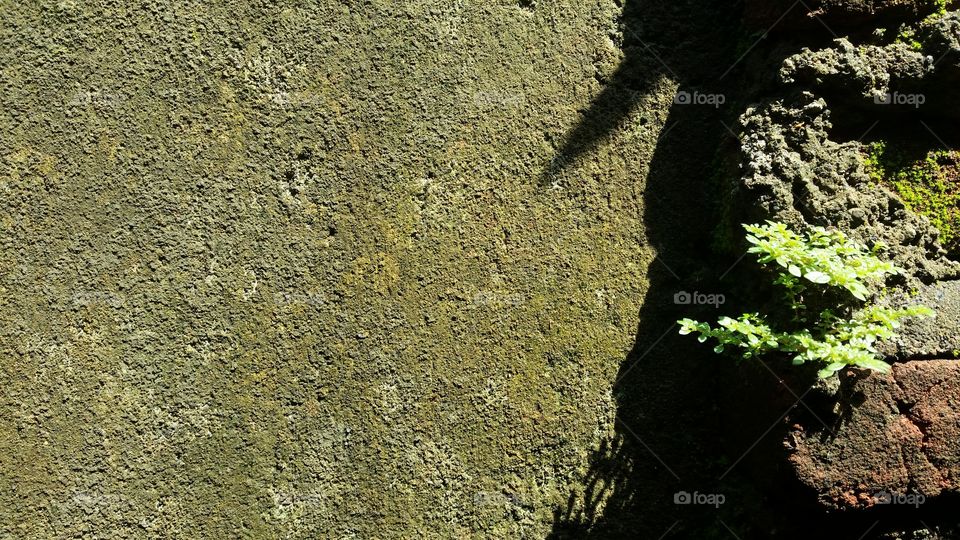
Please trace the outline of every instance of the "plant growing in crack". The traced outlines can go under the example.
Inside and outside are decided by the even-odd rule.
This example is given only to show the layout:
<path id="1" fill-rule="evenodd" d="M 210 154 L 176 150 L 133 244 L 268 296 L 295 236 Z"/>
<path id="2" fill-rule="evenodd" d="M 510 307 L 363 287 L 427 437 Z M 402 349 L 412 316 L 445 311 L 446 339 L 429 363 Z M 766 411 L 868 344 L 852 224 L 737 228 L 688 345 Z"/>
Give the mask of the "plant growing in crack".
<path id="1" fill-rule="evenodd" d="M 819 374 L 820 378 L 828 378 L 849 365 L 888 373 L 890 366 L 875 347 L 878 341 L 892 338 L 904 317 L 933 316 L 934 312 L 925 306 L 917 305 L 901 308 L 890 308 L 876 304 L 886 276 L 902 273 L 901 269 L 877 256 L 885 247 L 880 243 L 870 250 L 840 232 L 814 226 L 802 236 L 783 224 L 768 221 L 763 225 L 743 225 L 748 234 L 746 238 L 752 245 L 748 252 L 757 254 L 760 264 L 775 266 L 777 276 L 773 283 L 784 290 L 784 299 L 790 313 L 789 330 L 779 331 L 768 322 L 768 317 L 759 313 L 746 313 L 737 318 L 721 317 L 717 327 L 687 318 L 679 320 L 681 336 L 697 332 L 700 343 L 713 339 L 718 342 L 713 351 L 720 353 L 734 349 L 745 359 L 778 352 L 791 356 L 795 366 L 811 362 L 822 364 Z M 839 304 L 839 307 L 818 309 L 808 308 L 812 302 L 822 305 Z"/>

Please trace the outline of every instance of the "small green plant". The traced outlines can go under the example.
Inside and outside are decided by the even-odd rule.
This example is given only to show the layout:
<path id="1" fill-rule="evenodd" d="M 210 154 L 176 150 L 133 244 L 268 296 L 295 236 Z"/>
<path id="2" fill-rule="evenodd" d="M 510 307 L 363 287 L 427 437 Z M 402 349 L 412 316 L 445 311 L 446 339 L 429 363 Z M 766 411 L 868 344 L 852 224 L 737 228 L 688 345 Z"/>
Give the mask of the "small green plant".
<path id="1" fill-rule="evenodd" d="M 743 225 L 749 234 L 746 238 L 752 245 L 748 252 L 757 254 L 760 264 L 776 266 L 777 276 L 773 282 L 784 290 L 785 301 L 790 310 L 789 331 L 779 331 L 773 328 L 765 316 L 758 313 L 748 313 L 736 318 L 720 317 L 717 327 L 691 319 L 680 319 L 680 335 L 698 333 L 700 343 L 712 339 L 718 342 L 713 351 L 720 353 L 734 349 L 745 359 L 776 352 L 790 355 L 795 365 L 811 362 L 823 364 L 818 376 L 826 379 L 849 365 L 887 373 L 890 367 L 874 347 L 878 341 L 893 337 L 903 318 L 914 316 L 933 316 L 933 310 L 920 305 L 897 309 L 882 307 L 873 302 L 886 276 L 898 273 L 902 270 L 876 256 L 883 248 L 882 243 L 870 250 L 839 232 L 813 226 L 803 237 L 782 224 L 768 221 L 765 225 Z M 829 293 L 840 291 L 841 306 L 816 310 L 807 307 L 810 301 L 835 304 L 836 297 Z M 816 321 L 810 321 L 811 310 L 816 316 Z"/>

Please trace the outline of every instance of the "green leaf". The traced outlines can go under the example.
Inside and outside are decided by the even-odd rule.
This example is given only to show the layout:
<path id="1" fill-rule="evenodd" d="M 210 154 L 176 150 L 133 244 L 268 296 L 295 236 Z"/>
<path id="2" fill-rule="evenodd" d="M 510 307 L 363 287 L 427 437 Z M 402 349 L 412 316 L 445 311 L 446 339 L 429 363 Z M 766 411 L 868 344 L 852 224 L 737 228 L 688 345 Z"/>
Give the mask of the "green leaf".
<path id="1" fill-rule="evenodd" d="M 818 372 L 819 378 L 824 379 L 828 378 L 832 376 L 838 371 L 842 369 L 848 365 L 845 363 L 839 362 L 835 362 L 829 364 Z"/>
<path id="2" fill-rule="evenodd" d="M 822 272 L 817 271 L 813 271 L 807 273 L 804 277 L 811 282 L 821 284 L 825 284 L 830 282 L 830 276 Z"/>
<path id="3" fill-rule="evenodd" d="M 719 318 L 717 327 L 690 319 L 679 319 L 681 336 L 696 333 L 699 342 L 715 341 L 713 349 L 717 354 L 737 348 L 743 360 L 777 351 L 789 354 L 794 364 L 821 363 L 820 378 L 828 378 L 849 365 L 886 373 L 891 368 L 877 351 L 877 342 L 893 337 L 903 318 L 914 316 L 932 316 L 934 311 L 924 306 L 911 306 L 897 309 L 879 306 L 868 299 L 877 295 L 886 277 L 899 271 L 891 262 L 881 260 L 864 246 L 838 231 L 812 227 L 803 235 L 790 230 L 786 225 L 769 221 L 762 225 L 743 225 L 750 234 L 746 238 L 752 245 L 747 252 L 756 254 L 759 264 L 779 264 L 774 284 L 783 288 L 785 301 L 790 308 L 792 332 L 780 332 L 759 313 L 746 313 L 735 319 L 727 316 Z M 822 307 L 823 288 L 809 287 L 807 282 L 834 287 L 851 294 L 833 309 L 824 309 L 818 313 L 809 313 L 807 304 Z M 851 299 L 858 299 L 865 303 L 851 316 L 846 315 L 855 305 Z"/>
<path id="4" fill-rule="evenodd" d="M 887 373 L 891 370 L 891 366 L 887 363 L 881 360 L 877 359 L 864 359 L 857 362 L 857 366 L 877 371 L 883 373 Z"/>

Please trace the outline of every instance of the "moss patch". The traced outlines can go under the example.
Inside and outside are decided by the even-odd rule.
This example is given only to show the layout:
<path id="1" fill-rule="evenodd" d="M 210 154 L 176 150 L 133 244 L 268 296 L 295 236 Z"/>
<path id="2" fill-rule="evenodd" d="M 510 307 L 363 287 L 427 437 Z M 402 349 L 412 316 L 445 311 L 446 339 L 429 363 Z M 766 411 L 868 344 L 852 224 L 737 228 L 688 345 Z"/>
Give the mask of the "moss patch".
<path id="1" fill-rule="evenodd" d="M 931 222 L 941 233 L 941 241 L 946 248 L 955 252 L 960 246 L 960 152 L 952 150 L 937 150 L 929 151 L 919 157 L 916 152 L 881 141 L 869 145 L 865 160 L 871 178 L 889 187 L 896 192 L 910 209 L 929 218 Z"/>

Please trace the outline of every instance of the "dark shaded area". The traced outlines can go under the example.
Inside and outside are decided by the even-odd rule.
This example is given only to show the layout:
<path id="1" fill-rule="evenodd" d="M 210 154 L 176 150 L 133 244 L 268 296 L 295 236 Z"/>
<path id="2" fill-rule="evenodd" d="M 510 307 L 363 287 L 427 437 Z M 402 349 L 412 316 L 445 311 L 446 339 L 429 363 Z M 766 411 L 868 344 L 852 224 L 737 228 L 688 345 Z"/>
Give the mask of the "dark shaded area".
<path id="1" fill-rule="evenodd" d="M 918 20 L 941 9 L 940 0 L 745 0 L 745 24 L 750 28 L 778 33 L 785 32 L 804 35 L 828 33 L 832 35 L 856 33 L 869 33 L 874 27 L 895 26 L 903 22 Z"/>
<path id="2" fill-rule="evenodd" d="M 644 96 L 651 94 L 660 80 L 666 78 L 680 82 L 680 92 L 715 94 L 723 71 L 733 67 L 740 62 L 734 54 L 736 48 L 749 50 L 748 41 L 755 38 L 734 31 L 740 4 L 739 0 L 712 0 L 709 5 L 687 0 L 672 2 L 657 0 L 628 0 L 625 5 L 621 19 L 624 57 L 616 72 L 604 83 L 605 87 L 594 100 L 589 110 L 584 112 L 580 123 L 569 133 L 544 177 L 546 183 L 582 156 L 594 150 L 606 136 L 623 125 L 629 114 Z M 710 109 L 715 117 L 722 109 L 707 105 L 692 105 L 675 106 L 664 129 L 665 135 L 680 119 L 678 112 L 687 109 Z M 723 59 L 716 58 L 721 51 L 727 51 Z M 691 117 L 696 118 L 699 113 L 692 111 Z M 718 15 L 726 21 L 715 20 Z M 722 110 L 729 110 L 729 102 Z"/>
<path id="3" fill-rule="evenodd" d="M 734 315 L 757 301 L 759 277 L 730 253 L 743 253 L 731 245 L 717 250 L 714 232 L 722 214 L 720 171 L 730 171 L 729 156 L 736 155 L 735 120 L 751 99 L 769 89 L 779 61 L 799 48 L 792 44 L 773 44 L 740 26 L 743 2 L 728 0 L 628 0 L 622 18 L 625 59 L 560 150 L 542 181 L 547 185 L 583 155 L 591 153 L 611 132 L 621 127 L 639 100 L 655 91 L 662 77 L 678 82 L 681 92 L 724 95 L 725 103 L 720 107 L 675 101 L 659 137 L 645 187 L 647 234 L 659 255 L 648 269 L 650 288 L 639 315 L 640 322 L 634 348 L 622 364 L 614 390 L 617 403 L 616 435 L 593 454 L 584 493 L 572 493 L 566 506 L 557 509 L 552 539 L 679 538 L 810 538 L 877 538 L 883 531 L 920 529 L 926 520 L 943 515 L 944 502 L 917 510 L 899 509 L 829 516 L 816 503 L 816 495 L 798 484 L 787 464 L 783 441 L 791 415 L 812 423 L 823 417 L 825 438 L 844 420 L 845 410 L 833 412 L 834 398 L 810 391 L 813 378 L 784 364 L 735 363 L 715 355 L 694 340 L 679 336 L 673 321 L 685 316 L 711 320 L 722 314 Z M 675 304 L 674 295 L 681 291 L 724 294 L 727 302 L 718 308 Z M 685 498 L 723 495 L 723 504 L 677 504 Z"/>
<path id="4" fill-rule="evenodd" d="M 640 324 L 634 349 L 622 364 L 615 390 L 618 407 L 616 438 L 595 452 L 585 495 L 572 494 L 567 508 L 558 510 L 553 538 L 731 538 L 731 529 L 742 537 L 745 522 L 743 498 L 756 499 L 757 494 L 733 472 L 720 479 L 733 463 L 720 450 L 729 445 L 722 427 L 717 381 L 732 367 L 696 346 L 696 342 L 678 335 L 673 320 L 693 314 L 690 306 L 674 304 L 674 294 L 682 291 L 727 294 L 727 303 L 732 300 L 720 279 L 735 262 L 711 255 L 712 232 L 719 213 L 715 170 L 718 147 L 737 144 L 725 125 L 732 127 L 739 109 L 731 76 L 720 78 L 738 63 L 748 37 L 739 31 L 740 2 L 715 0 L 709 2 L 650 0 L 636 0 L 626 3 L 622 19 L 625 57 L 620 67 L 562 148 L 549 175 L 559 174 L 565 165 L 592 151 L 609 132 L 619 127 L 640 98 L 653 91 L 662 77 L 678 82 L 680 93 L 725 96 L 725 103 L 719 107 L 675 100 L 658 141 L 645 188 L 647 233 L 659 255 L 648 270 L 651 286 L 640 313 Z M 721 506 L 675 504 L 674 497 L 678 493 L 723 494 L 725 501 Z M 706 307 L 701 314 L 710 318 L 725 310 Z M 738 479 L 735 493 L 729 487 L 731 475 Z"/>

